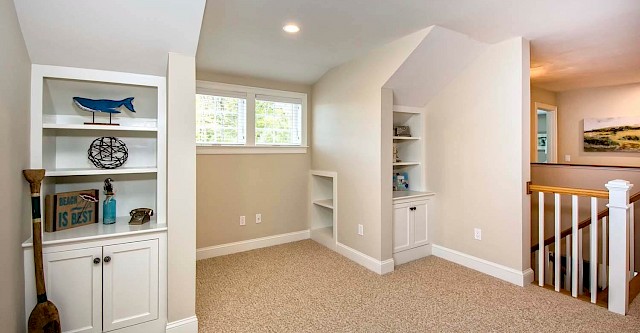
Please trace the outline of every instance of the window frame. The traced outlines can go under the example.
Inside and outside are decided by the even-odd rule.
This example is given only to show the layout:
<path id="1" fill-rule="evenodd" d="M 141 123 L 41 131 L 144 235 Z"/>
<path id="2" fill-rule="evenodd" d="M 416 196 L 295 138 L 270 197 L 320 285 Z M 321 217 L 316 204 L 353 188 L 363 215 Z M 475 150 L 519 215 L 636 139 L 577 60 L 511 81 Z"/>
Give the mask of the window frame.
<path id="1" fill-rule="evenodd" d="M 246 95 L 246 137 L 245 144 L 209 144 L 197 143 L 196 150 L 198 154 L 248 154 L 291 153 L 306 153 L 308 148 L 307 143 L 307 109 L 308 97 L 306 93 L 295 92 L 262 88 L 206 81 L 196 80 L 196 94 L 205 94 L 216 95 L 216 93 L 242 94 Z M 289 99 L 297 99 L 301 101 L 301 141 L 300 145 L 270 145 L 262 144 L 256 145 L 255 138 L 256 131 L 255 110 L 256 95 L 264 95 Z"/>

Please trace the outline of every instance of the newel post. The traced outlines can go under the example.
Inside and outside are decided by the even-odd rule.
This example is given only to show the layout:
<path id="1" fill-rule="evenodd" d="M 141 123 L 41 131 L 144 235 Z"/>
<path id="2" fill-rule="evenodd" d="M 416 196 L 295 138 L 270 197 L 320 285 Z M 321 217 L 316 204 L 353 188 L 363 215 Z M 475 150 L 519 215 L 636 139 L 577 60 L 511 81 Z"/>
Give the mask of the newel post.
<path id="1" fill-rule="evenodd" d="M 628 312 L 629 294 L 628 290 L 629 274 L 629 226 L 628 221 L 629 199 L 629 193 L 630 189 L 633 185 L 624 180 L 612 180 L 605 185 L 609 192 L 609 218 L 610 222 L 609 227 L 609 292 L 608 307 L 609 311 L 624 315 Z"/>

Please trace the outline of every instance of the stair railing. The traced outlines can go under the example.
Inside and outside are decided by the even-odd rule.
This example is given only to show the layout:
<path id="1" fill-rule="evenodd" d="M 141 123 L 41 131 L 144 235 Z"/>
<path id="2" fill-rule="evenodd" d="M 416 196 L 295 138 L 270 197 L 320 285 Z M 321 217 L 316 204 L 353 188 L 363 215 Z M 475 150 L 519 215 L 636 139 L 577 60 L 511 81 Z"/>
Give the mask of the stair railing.
<path id="1" fill-rule="evenodd" d="M 598 279 L 602 288 L 608 288 L 608 310 L 616 313 L 627 314 L 629 301 L 629 282 L 633 275 L 633 250 L 629 248 L 633 245 L 633 223 L 629 223 L 633 216 L 633 207 L 630 203 L 629 191 L 632 186 L 627 180 L 612 180 L 605 185 L 607 190 L 589 190 L 528 184 L 527 193 L 538 192 L 539 198 L 538 207 L 539 211 L 538 222 L 538 244 L 543 244 L 543 249 L 536 245 L 532 247 L 532 252 L 537 251 L 537 263 L 538 285 L 544 286 L 546 282 L 553 285 L 558 293 L 561 288 L 561 254 L 562 239 L 565 239 L 566 255 L 565 287 L 570 291 L 573 298 L 583 294 L 583 273 L 582 246 L 583 228 L 590 226 L 590 250 L 589 285 L 590 301 L 595 304 L 598 300 Z M 544 238 L 544 193 L 554 194 L 554 236 L 547 239 Z M 571 229 L 561 230 L 560 195 L 570 195 L 572 200 Z M 590 197 L 591 206 L 591 218 L 578 223 L 578 196 Z M 603 264 L 598 277 L 598 228 L 601 220 L 602 226 L 602 252 Z M 549 270 L 549 248 L 550 244 L 555 244 L 554 253 L 554 268 Z M 608 199 L 607 209 L 600 212 L 597 211 L 598 199 Z M 609 260 L 608 267 L 609 273 L 607 282 L 607 256 Z M 551 281 L 552 271 L 555 278 Z M 607 237 L 607 221 L 609 233 Z M 633 199 L 640 199 L 639 195 Z M 607 238 L 610 240 L 607 247 Z"/>

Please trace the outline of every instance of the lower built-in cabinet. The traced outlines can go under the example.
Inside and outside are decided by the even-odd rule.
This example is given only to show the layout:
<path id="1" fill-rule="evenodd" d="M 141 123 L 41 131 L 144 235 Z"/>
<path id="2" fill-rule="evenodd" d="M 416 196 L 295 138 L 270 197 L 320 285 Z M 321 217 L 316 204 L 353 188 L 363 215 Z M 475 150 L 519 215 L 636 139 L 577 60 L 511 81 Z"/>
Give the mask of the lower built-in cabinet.
<path id="1" fill-rule="evenodd" d="M 430 193 L 412 198 L 400 198 L 394 201 L 393 210 L 393 246 L 394 260 L 397 265 L 429 255 L 429 250 L 427 246 L 429 244 L 428 231 L 428 206 Z"/>
<path id="2" fill-rule="evenodd" d="M 166 290 L 164 278 L 161 286 L 161 277 L 166 268 L 160 266 L 160 246 L 165 246 L 165 232 L 138 236 L 71 244 L 45 245 L 43 249 L 43 262 L 48 298 L 58 307 L 63 332 L 142 332 L 163 331 L 166 321 L 166 302 L 161 302 L 161 290 Z M 25 294 L 27 317 L 35 304 L 35 284 L 33 274 L 33 253 L 31 247 L 25 247 L 25 276 Z"/>
<path id="3" fill-rule="evenodd" d="M 419 246 L 424 245 L 428 243 L 427 234 L 427 201 L 414 201 L 416 202 L 403 203 L 394 205 L 393 211 L 394 231 L 394 253 L 410 249 Z"/>

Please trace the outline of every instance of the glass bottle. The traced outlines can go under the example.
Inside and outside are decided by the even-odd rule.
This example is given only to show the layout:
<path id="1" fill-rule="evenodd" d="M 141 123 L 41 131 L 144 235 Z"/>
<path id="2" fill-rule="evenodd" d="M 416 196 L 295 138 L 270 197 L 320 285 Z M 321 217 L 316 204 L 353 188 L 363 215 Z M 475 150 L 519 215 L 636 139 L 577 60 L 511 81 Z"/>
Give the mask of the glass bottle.
<path id="1" fill-rule="evenodd" d="M 103 224 L 112 224 L 116 222 L 116 200 L 114 196 L 114 192 L 111 178 L 107 178 L 104 182 L 104 189 L 106 198 L 103 203 Z"/>

